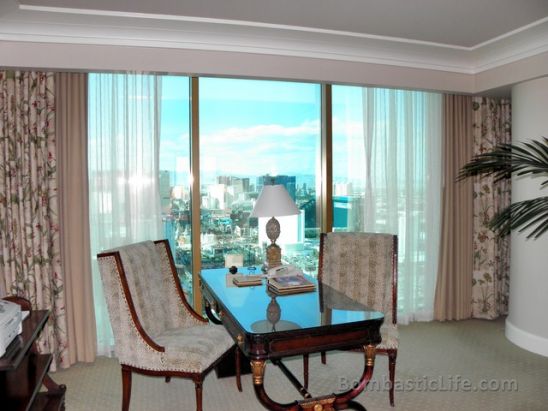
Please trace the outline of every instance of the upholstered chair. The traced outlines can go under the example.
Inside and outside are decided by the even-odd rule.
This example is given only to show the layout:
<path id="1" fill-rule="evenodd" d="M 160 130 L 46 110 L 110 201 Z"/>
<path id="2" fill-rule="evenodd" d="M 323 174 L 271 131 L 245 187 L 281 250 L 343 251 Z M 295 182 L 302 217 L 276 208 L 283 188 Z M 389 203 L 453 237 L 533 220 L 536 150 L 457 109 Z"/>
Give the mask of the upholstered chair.
<path id="1" fill-rule="evenodd" d="M 115 351 L 122 368 L 123 391 L 122 396 L 122 411 L 128 411 L 131 394 L 131 380 L 132 372 L 149 375 L 165 377 L 167 383 L 171 377 L 191 378 L 195 384 L 196 400 L 196 410 L 202 411 L 202 383 L 208 372 L 228 353 L 235 348 L 234 342 L 223 326 L 210 324 L 194 311 L 188 303 L 184 295 L 178 279 L 173 258 L 167 240 L 154 242 L 148 241 L 121 247 L 98 255 L 98 261 L 110 318 L 115 339 Z M 239 370 L 239 355 L 236 355 L 237 385 L 241 392 Z M 189 409 L 183 403 L 180 409 Z"/>
<path id="2" fill-rule="evenodd" d="M 369 233 L 338 233 L 322 233 L 320 240 L 320 255 L 318 273 L 318 279 L 335 289 L 370 308 L 384 313 L 384 322 L 380 329 L 382 341 L 377 347 L 377 354 L 388 355 L 390 387 L 389 394 L 390 405 L 394 406 L 394 392 L 395 370 L 398 347 L 397 310 L 397 236 L 389 234 Z M 308 380 L 308 359 L 305 355 L 304 363 L 305 371 L 305 384 Z M 338 308 L 337 306 L 329 307 L 329 301 L 325 306 L 326 310 Z M 326 362 L 325 353 L 322 353 L 322 363 Z"/>

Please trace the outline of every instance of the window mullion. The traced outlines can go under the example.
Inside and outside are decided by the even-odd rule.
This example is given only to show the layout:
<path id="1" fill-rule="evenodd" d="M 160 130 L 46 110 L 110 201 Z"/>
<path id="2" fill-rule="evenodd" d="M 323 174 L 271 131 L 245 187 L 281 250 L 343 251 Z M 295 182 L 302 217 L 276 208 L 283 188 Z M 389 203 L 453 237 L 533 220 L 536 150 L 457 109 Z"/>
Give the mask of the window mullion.
<path id="1" fill-rule="evenodd" d="M 192 77 L 190 87 L 191 98 L 190 102 L 191 148 L 190 170 L 191 178 L 191 217 L 192 259 L 192 277 L 193 299 L 193 306 L 197 312 L 201 312 L 202 308 L 202 296 L 199 276 L 201 269 L 201 240 L 200 235 L 201 231 L 200 214 L 201 201 L 200 180 L 200 163 L 199 140 L 199 77 Z"/>
<path id="2" fill-rule="evenodd" d="M 331 84 L 322 84 L 321 93 L 321 180 L 321 189 L 317 191 L 321 197 L 317 201 L 321 211 L 317 214 L 321 216 L 321 232 L 331 232 L 333 224 L 333 213 L 332 190 L 333 183 L 332 174 L 332 89 Z"/>

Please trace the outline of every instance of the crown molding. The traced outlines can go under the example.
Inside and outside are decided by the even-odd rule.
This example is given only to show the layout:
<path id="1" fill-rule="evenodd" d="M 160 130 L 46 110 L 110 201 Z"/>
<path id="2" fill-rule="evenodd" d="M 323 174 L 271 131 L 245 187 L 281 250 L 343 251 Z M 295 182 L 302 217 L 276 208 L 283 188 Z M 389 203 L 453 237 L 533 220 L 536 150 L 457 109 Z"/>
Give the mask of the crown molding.
<path id="1" fill-rule="evenodd" d="M 486 41 L 473 46 L 468 49 L 471 50 L 477 50 L 490 45 L 504 40 L 522 33 L 526 32 L 539 26 L 544 25 L 548 22 L 548 17 L 545 17 L 529 24 L 496 37 Z"/>
<path id="2" fill-rule="evenodd" d="M 319 45 L 312 48 L 300 47 L 294 43 L 291 47 L 275 42 L 256 44 L 252 42 L 232 42 L 222 38 L 214 39 L 203 39 L 195 38 L 182 40 L 147 38 L 148 36 L 141 38 L 117 36 L 104 36 L 96 35 L 80 36 L 60 34 L 16 33 L 6 31 L 3 26 L 0 32 L 0 40 L 39 43 L 51 43 L 120 46 L 143 47 L 155 47 L 173 49 L 183 49 L 247 53 L 335 60 L 351 62 L 379 64 L 401 67 L 436 70 L 465 74 L 473 74 L 473 70 L 459 64 L 450 64 L 444 59 L 416 60 L 408 50 L 404 52 L 411 55 L 405 56 L 395 53 L 370 54 L 362 51 L 347 50 L 343 52 L 338 49 Z"/>

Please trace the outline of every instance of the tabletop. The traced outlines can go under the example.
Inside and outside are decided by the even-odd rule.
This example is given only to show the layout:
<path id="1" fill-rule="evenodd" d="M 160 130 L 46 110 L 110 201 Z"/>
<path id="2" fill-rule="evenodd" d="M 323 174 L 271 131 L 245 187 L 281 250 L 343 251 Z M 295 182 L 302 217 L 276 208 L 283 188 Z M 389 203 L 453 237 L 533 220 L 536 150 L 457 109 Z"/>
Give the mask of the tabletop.
<path id="1" fill-rule="evenodd" d="M 382 313 L 370 309 L 325 284 L 319 283 L 317 279 L 307 276 L 305 277 L 316 285 L 316 291 L 286 295 L 275 295 L 268 291 L 265 278 L 260 286 L 237 287 L 232 284 L 230 275 L 226 269 L 210 269 L 202 271 L 201 276 L 203 283 L 213 295 L 214 299 L 238 322 L 241 329 L 247 334 L 266 334 L 276 332 L 296 330 L 307 330 L 328 326 L 332 327 L 353 325 L 357 327 L 372 320 L 382 320 L 384 317 Z"/>

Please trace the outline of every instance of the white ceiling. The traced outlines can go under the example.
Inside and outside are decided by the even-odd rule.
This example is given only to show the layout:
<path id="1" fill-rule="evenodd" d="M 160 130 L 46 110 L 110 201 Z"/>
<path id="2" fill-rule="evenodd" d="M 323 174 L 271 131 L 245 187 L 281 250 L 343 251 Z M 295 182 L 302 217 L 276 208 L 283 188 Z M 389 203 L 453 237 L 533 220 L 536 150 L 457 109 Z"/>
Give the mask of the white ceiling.
<path id="1" fill-rule="evenodd" d="M 0 0 L 0 40 L 92 44 L 105 44 L 249 52 L 379 63 L 466 73 L 475 73 L 530 56 L 548 51 L 548 0 L 172 0 Z"/>
<path id="2" fill-rule="evenodd" d="M 548 17 L 548 0 L 542 0 L 187 0 L 181 1 L 167 0 L 19 0 L 20 4 L 25 6 L 135 13 L 194 17 L 264 23 L 410 39 L 463 47 L 473 47 Z"/>

